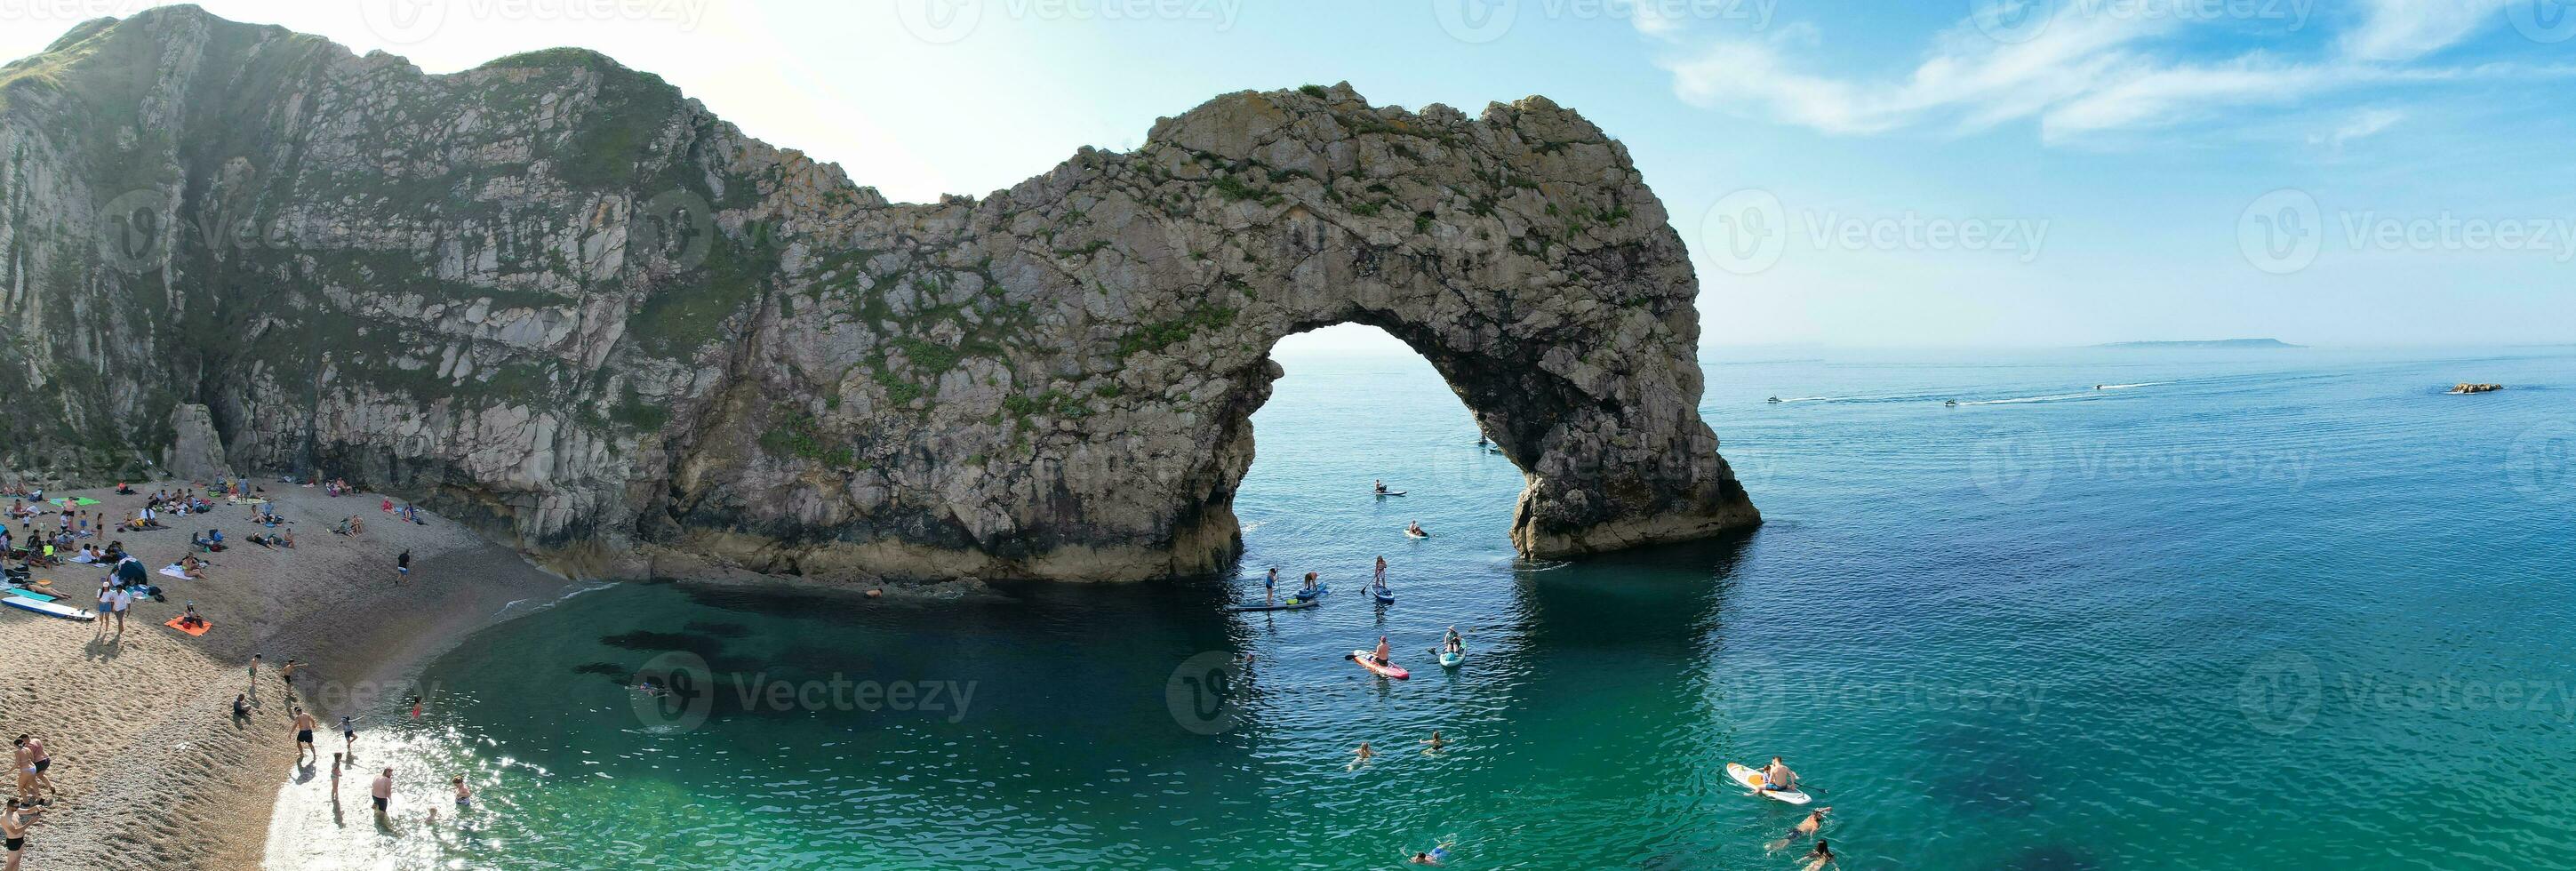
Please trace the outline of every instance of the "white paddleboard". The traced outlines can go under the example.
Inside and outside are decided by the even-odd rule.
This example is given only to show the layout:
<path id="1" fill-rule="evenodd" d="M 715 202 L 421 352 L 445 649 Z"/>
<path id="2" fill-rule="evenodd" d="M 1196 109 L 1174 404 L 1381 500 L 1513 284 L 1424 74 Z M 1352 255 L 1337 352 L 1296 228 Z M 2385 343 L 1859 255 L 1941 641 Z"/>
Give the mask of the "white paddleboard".
<path id="1" fill-rule="evenodd" d="M 0 603 L 25 610 L 60 618 L 86 622 L 94 620 L 96 616 L 93 612 L 60 604 L 55 602 L 42 601 L 14 596 L 0 597 Z"/>
<path id="2" fill-rule="evenodd" d="M 1736 763 L 1727 763 L 1726 772 L 1729 779 L 1749 789 L 1758 789 L 1762 776 L 1758 770 Z M 1760 790 L 1762 795 L 1771 799 L 1795 805 L 1804 805 L 1810 803 L 1811 797 L 1802 791 L 1794 790 Z"/>

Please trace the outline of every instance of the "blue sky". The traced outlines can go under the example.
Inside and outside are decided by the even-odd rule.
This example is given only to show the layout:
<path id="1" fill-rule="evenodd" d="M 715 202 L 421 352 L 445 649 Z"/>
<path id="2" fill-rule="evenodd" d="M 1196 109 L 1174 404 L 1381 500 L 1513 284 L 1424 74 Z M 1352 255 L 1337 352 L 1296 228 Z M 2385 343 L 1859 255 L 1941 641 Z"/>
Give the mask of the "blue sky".
<path id="1" fill-rule="evenodd" d="M 2576 163 L 2565 158 L 2576 110 L 2576 0 L 1925 0 L 894 0 L 868 3 L 719 0 L 211 0 L 216 14 L 323 34 L 360 50 L 392 50 L 435 72 L 461 69 L 509 52 L 566 44 L 592 47 L 669 79 L 754 135 L 831 161 L 900 200 L 990 191 L 1044 170 L 1082 145 L 1133 147 L 1152 122 L 1225 91 L 1348 81 L 1375 102 L 1467 108 L 1540 93 L 1581 111 L 1628 145 L 1699 264 L 1710 344 L 2053 345 L 2136 339 L 2268 336 L 2321 345 L 2568 343 L 2576 310 Z M 0 55 L 30 54 L 81 17 L 132 14 L 132 0 L 0 0 Z"/>

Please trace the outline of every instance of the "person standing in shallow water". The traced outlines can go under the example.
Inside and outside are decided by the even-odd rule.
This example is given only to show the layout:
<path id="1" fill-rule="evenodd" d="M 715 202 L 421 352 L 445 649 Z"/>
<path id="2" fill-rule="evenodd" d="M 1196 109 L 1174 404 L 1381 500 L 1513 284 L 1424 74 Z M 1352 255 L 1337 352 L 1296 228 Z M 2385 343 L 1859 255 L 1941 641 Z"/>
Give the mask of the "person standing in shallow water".
<path id="1" fill-rule="evenodd" d="M 370 791 L 376 820 L 379 825 L 385 825 L 389 823 L 387 816 L 389 803 L 394 784 L 393 775 L 394 769 L 390 767 L 382 768 L 381 774 L 372 781 Z"/>

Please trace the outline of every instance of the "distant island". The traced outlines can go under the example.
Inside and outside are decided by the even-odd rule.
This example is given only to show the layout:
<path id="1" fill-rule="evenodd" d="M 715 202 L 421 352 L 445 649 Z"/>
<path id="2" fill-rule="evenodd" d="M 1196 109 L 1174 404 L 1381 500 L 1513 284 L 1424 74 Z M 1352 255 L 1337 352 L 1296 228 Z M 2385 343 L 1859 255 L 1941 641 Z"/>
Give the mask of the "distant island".
<path id="1" fill-rule="evenodd" d="M 2093 346 L 2101 348 L 2171 349 L 2267 349 L 2300 348 L 2305 346 L 2287 343 L 2271 338 L 2248 338 L 2242 339 L 2183 341 L 2138 341 L 2111 343 Z"/>

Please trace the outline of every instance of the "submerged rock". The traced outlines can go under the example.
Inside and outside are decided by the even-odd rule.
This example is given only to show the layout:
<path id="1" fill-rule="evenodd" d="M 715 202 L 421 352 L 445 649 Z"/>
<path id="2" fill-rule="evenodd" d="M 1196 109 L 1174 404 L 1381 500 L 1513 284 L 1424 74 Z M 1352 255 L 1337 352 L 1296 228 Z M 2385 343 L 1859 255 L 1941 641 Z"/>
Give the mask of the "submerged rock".
<path id="1" fill-rule="evenodd" d="M 896 205 L 826 164 L 748 138 L 657 78 L 576 49 L 526 53 L 446 76 L 308 36 L 171 7 L 87 25 L 0 73 L 0 329 L 0 392 L 49 398 L 0 424 L 10 467 L 105 478 L 168 444 L 174 405 L 206 404 L 231 467 L 318 471 L 405 495 L 534 549 L 565 554 L 599 574 L 650 572 L 650 552 L 691 554 L 761 572 L 841 577 L 1118 579 L 1211 572 L 1241 548 L 1230 501 L 1254 454 L 1249 418 L 1281 373 L 1268 351 L 1284 335 L 1346 321 L 1380 326 L 1428 358 L 1528 479 L 1511 535 L 1524 554 L 1549 557 L 1700 537 L 1759 520 L 1698 414 L 1696 279 L 1663 209 L 1616 140 L 1542 97 L 1466 112 L 1373 106 L 1346 86 L 1229 94 L 1157 124 L 1135 152 L 1089 150 L 1005 191 Z"/>
<path id="2" fill-rule="evenodd" d="M 2449 392 L 2453 394 L 2469 394 L 2499 391 L 2504 389 L 2504 385 L 2491 383 L 2468 383 L 2464 382 L 2457 385 Z"/>

